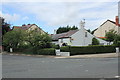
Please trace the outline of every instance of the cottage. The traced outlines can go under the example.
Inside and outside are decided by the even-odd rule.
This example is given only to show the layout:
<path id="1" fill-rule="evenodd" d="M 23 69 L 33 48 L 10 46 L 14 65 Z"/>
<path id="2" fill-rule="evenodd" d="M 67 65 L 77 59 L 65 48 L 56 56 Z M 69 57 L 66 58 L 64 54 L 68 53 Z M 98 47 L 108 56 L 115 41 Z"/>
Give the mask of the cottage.
<path id="1" fill-rule="evenodd" d="M 21 26 L 13 26 L 13 30 L 21 29 L 24 30 L 29 31 L 34 30 L 42 32 L 40 33 L 43 34 L 47 32 L 44 31 L 39 27 L 35 24 L 30 24 L 26 25 L 24 24 Z"/>
<path id="2" fill-rule="evenodd" d="M 117 32 L 117 34 L 120 34 L 120 30 L 119 17 L 117 15 L 115 20 L 116 22 L 109 20 L 105 21 L 101 26 L 100 24 L 100 28 L 99 26 L 96 31 L 94 33 L 95 36 L 101 38 L 105 38 L 105 34 L 111 30 L 113 30 Z"/>
<path id="3" fill-rule="evenodd" d="M 80 29 L 75 30 L 71 30 L 67 32 L 59 34 L 53 34 L 52 36 L 53 44 L 54 42 L 57 46 L 57 43 L 60 47 L 61 46 L 66 43 L 67 45 L 76 46 L 87 46 L 92 44 L 92 40 L 94 37 L 99 40 L 100 44 L 102 45 L 106 45 L 109 43 L 105 41 L 96 37 L 87 31 L 84 27 L 84 26 L 83 22 L 80 23 L 81 25 Z"/>

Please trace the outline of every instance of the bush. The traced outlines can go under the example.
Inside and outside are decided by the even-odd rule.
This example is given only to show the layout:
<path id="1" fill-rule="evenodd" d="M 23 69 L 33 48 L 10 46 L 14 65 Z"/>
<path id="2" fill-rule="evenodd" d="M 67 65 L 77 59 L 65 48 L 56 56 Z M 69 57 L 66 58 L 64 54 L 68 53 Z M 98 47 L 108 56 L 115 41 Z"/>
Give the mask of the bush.
<path id="1" fill-rule="evenodd" d="M 60 46 L 58 45 L 52 44 L 52 48 L 59 49 L 60 49 Z"/>
<path id="2" fill-rule="evenodd" d="M 93 38 L 92 41 L 92 45 L 99 45 L 100 43 L 98 42 L 100 41 L 95 38 Z"/>
<path id="3" fill-rule="evenodd" d="M 69 47 L 62 47 L 60 48 L 62 52 L 68 52 L 69 51 L 71 55 L 75 55 L 84 54 L 89 54 L 102 53 L 110 53 L 115 52 L 115 46 L 109 45 L 103 46 L 99 45 L 95 45 L 93 46 L 80 46 L 82 47 L 76 46 L 72 46 L 68 48 Z"/>
<path id="4" fill-rule="evenodd" d="M 62 46 L 64 47 L 60 47 L 60 51 L 63 52 L 70 52 L 70 46 Z"/>
<path id="5" fill-rule="evenodd" d="M 55 50 L 54 48 L 43 48 L 45 49 L 41 49 L 37 51 L 37 54 L 42 55 L 56 55 Z"/>

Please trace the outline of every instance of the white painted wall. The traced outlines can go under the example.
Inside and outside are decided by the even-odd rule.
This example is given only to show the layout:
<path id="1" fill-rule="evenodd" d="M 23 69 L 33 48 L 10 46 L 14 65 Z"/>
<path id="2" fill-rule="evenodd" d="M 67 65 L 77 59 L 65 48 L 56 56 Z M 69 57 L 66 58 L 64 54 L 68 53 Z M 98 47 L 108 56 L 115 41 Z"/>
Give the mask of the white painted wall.
<path id="1" fill-rule="evenodd" d="M 95 35 L 97 37 L 105 37 L 106 32 L 109 32 L 109 30 L 113 29 L 118 32 L 118 27 L 114 24 L 108 21 L 106 23 L 101 26 L 95 31 L 93 35 Z"/>
<path id="2" fill-rule="evenodd" d="M 83 28 L 80 29 L 80 30 L 71 36 L 73 40 L 72 41 L 72 45 L 70 46 L 87 46 L 91 44 L 92 44 L 92 40 L 94 37 L 100 41 L 100 43 L 105 44 L 103 45 L 107 45 L 107 42 L 101 39 L 97 38 L 91 34 Z M 85 33 L 87 32 L 87 37 L 85 37 Z"/>
<path id="3" fill-rule="evenodd" d="M 59 39 L 58 42 L 60 46 L 60 48 L 63 43 L 67 43 L 68 45 L 71 45 L 71 46 L 87 46 L 89 45 L 92 44 L 92 40 L 94 37 L 99 40 L 100 44 L 104 44 L 104 45 L 107 45 L 108 42 L 105 41 L 94 36 L 84 29 L 83 27 L 81 29 L 79 29 L 79 31 L 78 31 L 69 37 L 71 37 L 71 39 L 70 38 L 63 38 L 63 39 Z M 85 35 L 87 33 L 87 37 L 85 37 Z M 72 39 L 72 40 L 71 40 Z"/>
<path id="4" fill-rule="evenodd" d="M 59 39 L 58 42 L 61 47 L 63 43 L 68 43 L 66 44 L 71 45 L 70 38 L 62 38 L 64 39 Z"/>

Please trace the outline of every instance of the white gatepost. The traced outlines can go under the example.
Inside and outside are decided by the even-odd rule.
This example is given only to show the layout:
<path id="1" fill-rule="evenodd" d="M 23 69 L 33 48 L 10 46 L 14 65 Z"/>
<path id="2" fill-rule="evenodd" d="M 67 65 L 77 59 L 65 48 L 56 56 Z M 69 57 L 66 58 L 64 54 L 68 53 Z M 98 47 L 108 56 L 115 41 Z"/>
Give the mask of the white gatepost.
<path id="1" fill-rule="evenodd" d="M 116 53 L 119 53 L 119 47 L 116 47 Z"/>
<path id="2" fill-rule="evenodd" d="M 10 52 L 12 53 L 13 52 L 13 48 L 10 48 Z"/>

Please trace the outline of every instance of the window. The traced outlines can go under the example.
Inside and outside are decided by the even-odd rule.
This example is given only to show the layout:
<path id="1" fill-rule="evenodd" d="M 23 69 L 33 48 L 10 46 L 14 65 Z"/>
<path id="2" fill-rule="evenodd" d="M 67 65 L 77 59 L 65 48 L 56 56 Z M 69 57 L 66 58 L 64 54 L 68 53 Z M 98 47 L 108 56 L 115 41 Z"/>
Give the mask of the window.
<path id="1" fill-rule="evenodd" d="M 87 32 L 85 32 L 85 37 L 87 37 Z"/>

